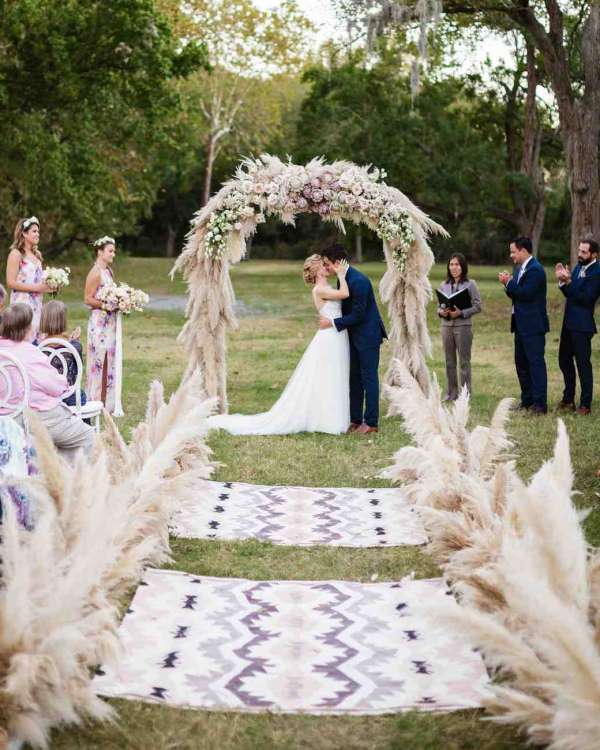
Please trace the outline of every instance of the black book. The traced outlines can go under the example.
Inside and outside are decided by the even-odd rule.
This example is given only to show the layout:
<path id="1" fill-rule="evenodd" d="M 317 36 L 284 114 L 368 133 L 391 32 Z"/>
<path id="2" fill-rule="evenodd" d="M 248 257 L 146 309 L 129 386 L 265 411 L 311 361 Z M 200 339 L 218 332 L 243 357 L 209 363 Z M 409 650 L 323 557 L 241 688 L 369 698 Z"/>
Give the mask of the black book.
<path id="1" fill-rule="evenodd" d="M 438 289 L 436 292 L 440 306 L 444 306 L 449 309 L 456 309 L 463 310 L 472 307 L 472 302 L 468 287 L 464 287 L 464 288 L 450 295 L 446 295 Z"/>

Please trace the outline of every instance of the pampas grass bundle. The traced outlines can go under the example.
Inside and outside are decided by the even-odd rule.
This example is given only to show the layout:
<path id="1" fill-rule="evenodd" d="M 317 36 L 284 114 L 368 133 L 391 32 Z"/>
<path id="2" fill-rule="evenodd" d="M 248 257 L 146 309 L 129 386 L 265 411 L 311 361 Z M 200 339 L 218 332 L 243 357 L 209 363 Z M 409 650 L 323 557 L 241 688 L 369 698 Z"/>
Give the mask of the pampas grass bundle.
<path id="1" fill-rule="evenodd" d="M 462 607 L 436 607 L 435 615 L 454 622 L 481 649 L 489 669 L 503 681 L 494 683 L 488 706 L 495 721 L 518 724 L 533 742 L 559 750 L 592 750 L 600 746 L 600 575 L 600 555 L 587 549 L 580 516 L 572 503 L 573 477 L 567 432 L 560 421 L 553 458 L 542 466 L 527 486 L 520 480 L 507 453 L 511 446 L 505 431 L 509 402 L 501 402 L 489 428 L 467 429 L 468 401 L 465 393 L 452 408 L 443 407 L 435 380 L 426 397 L 405 367 L 395 364 L 400 387 L 389 389 L 391 410 L 404 416 L 406 428 L 418 445 L 399 450 L 385 476 L 405 483 L 409 494 L 418 505 L 430 537 L 429 550 L 443 569 L 461 603 Z"/>
<path id="2" fill-rule="evenodd" d="M 169 558 L 168 522 L 173 511 L 192 498 L 192 488 L 211 474 L 212 466 L 205 442 L 205 419 L 214 409 L 214 400 L 203 399 L 198 375 L 193 376 L 165 403 L 160 383 L 151 384 L 146 419 L 135 428 L 131 442 L 127 445 L 109 416 L 105 415 L 106 428 L 91 460 L 81 455 L 71 467 L 57 453 L 43 426 L 32 417 L 31 426 L 41 472 L 38 479 L 23 480 L 25 490 L 32 494 L 38 512 L 34 531 L 27 532 L 18 525 L 10 503 L 5 509 L 0 550 L 3 587 L 0 591 L 0 725 L 11 735 L 36 747 L 46 747 L 50 727 L 87 718 L 110 719 L 111 709 L 95 695 L 91 686 L 92 669 L 98 664 L 113 662 L 118 654 L 118 609 L 123 595 L 138 582 L 145 566 L 159 564 Z"/>

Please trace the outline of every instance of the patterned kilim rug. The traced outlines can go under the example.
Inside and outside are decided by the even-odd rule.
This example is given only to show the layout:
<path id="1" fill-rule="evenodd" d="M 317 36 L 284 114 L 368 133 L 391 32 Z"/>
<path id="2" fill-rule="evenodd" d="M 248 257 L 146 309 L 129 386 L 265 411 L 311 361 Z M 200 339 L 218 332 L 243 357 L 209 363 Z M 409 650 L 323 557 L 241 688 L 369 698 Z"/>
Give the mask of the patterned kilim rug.
<path id="1" fill-rule="evenodd" d="M 120 628 L 125 654 L 116 670 L 101 671 L 95 681 L 97 692 L 105 696 L 140 699 L 191 708 L 253 712 L 266 711 L 320 714 L 368 714 L 391 713 L 409 709 L 449 711 L 480 706 L 486 693 L 487 677 L 481 658 L 463 638 L 434 623 L 422 606 L 447 595 L 443 580 L 405 580 L 399 583 L 263 581 L 203 577 L 177 572 L 156 570 L 148 571 Z"/>
<path id="2" fill-rule="evenodd" d="M 267 486 L 228 482 L 224 483 L 207 481 L 199 488 L 197 501 L 173 517 L 171 532 L 176 536 L 192 538 L 231 539 L 252 539 L 284 545 L 305 546 L 322 545 L 356 547 L 374 547 L 425 544 L 427 539 L 422 523 L 414 507 L 408 503 L 399 489 L 312 488 L 308 487 Z"/>

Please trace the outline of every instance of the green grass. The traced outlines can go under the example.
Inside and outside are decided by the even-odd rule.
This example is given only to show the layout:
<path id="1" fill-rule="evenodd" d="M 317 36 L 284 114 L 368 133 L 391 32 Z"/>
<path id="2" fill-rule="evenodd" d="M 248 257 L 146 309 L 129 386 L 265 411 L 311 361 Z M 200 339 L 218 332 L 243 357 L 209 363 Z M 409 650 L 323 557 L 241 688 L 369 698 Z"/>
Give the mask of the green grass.
<path id="1" fill-rule="evenodd" d="M 498 750 L 526 747 L 512 730 L 479 720 L 479 712 L 461 712 L 447 716 L 410 713 L 399 716 L 371 717 L 302 717 L 208 713 L 176 710 L 160 706 L 114 701 L 121 717 L 116 725 L 56 731 L 52 746 L 58 750 L 122 748 L 126 750 L 189 750 L 203 748 L 350 748 Z M 229 396 L 231 410 L 249 413 L 266 409 L 276 399 L 314 333 L 316 320 L 307 288 L 302 283 L 299 263 L 255 261 L 238 265 L 232 273 L 236 294 L 252 312 L 229 337 Z M 262 437 L 237 437 L 218 432 L 209 441 L 220 464 L 218 479 L 275 484 L 279 483 L 321 486 L 371 486 L 384 484 L 374 476 L 389 463 L 394 452 L 408 441 L 398 418 L 382 418 L 380 433 L 368 437 L 311 435 Z M 380 580 L 394 580 L 412 571 L 421 578 L 437 574 L 431 560 L 418 548 L 361 550 L 326 548 L 284 548 L 252 541 L 224 543 L 195 540 L 173 540 L 173 568 L 199 574 L 230 577 L 369 580 L 376 573 Z M 474 321 L 472 424 L 487 423 L 500 397 L 519 395 L 509 330 L 510 303 L 496 279 L 498 268 L 473 268 L 472 275 L 481 288 L 484 310 Z M 174 312 L 151 312 L 125 320 L 125 360 L 124 403 L 127 416 L 121 422 L 126 433 L 143 415 L 148 382 L 160 378 L 168 392 L 176 387 L 185 363 L 182 349 L 175 340 L 184 316 Z M 567 415 L 579 505 L 593 508 L 585 524 L 590 543 L 600 544 L 600 519 L 597 497 L 596 413 L 600 413 L 600 405 L 590 418 Z M 528 479 L 551 454 L 556 432 L 556 415 L 537 418 L 514 415 L 509 428 L 517 447 L 519 472 Z M 116 263 L 116 277 L 155 294 L 184 294 L 181 279 L 172 282 L 166 277 L 171 264 L 168 260 L 123 258 Z M 551 406 L 561 399 L 562 380 L 557 361 L 563 299 L 553 283 L 548 285 L 551 331 L 546 342 Z M 78 300 L 87 268 L 75 267 L 72 284 L 64 296 L 70 307 L 70 323 L 84 326 L 88 315 Z M 443 360 L 438 321 L 432 304 L 428 311 L 434 348 L 431 366 L 443 382 Z M 372 263 L 362 268 L 377 283 L 384 265 Z M 444 268 L 436 267 L 431 277 L 434 285 L 441 281 Z M 390 349 L 383 347 L 382 373 L 387 363 Z M 600 360 L 597 352 L 593 353 L 596 370 Z"/>

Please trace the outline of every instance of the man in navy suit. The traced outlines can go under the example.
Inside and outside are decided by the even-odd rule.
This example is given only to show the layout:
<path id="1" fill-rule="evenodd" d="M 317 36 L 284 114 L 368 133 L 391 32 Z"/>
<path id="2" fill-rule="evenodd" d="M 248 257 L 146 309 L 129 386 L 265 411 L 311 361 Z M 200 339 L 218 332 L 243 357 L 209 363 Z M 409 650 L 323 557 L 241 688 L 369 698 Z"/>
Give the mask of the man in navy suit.
<path id="1" fill-rule="evenodd" d="M 564 388 L 562 400 L 559 404 L 559 410 L 575 410 L 576 365 L 581 387 L 580 404 L 576 411 L 581 415 L 590 414 L 593 392 L 593 372 L 591 362 L 591 339 L 597 331 L 594 318 L 594 310 L 596 302 L 600 296 L 600 266 L 598 262 L 599 244 L 592 239 L 580 241 L 578 249 L 578 263 L 572 273 L 560 263 L 556 265 L 555 271 L 559 286 L 566 299 L 559 349 L 559 364 L 564 380 Z"/>
<path id="2" fill-rule="evenodd" d="M 526 237 L 518 237 L 510 243 L 510 256 L 515 266 L 512 276 L 506 271 L 499 273 L 499 281 L 504 285 L 507 296 L 511 298 L 513 305 L 511 319 L 511 332 L 514 332 L 515 360 L 516 369 L 521 388 L 521 409 L 529 410 L 534 414 L 539 415 L 547 413 L 547 373 L 544 355 L 545 347 L 545 335 L 550 330 L 546 306 L 546 275 L 543 267 L 532 254 L 533 248 L 531 240 Z"/>
<path id="3" fill-rule="evenodd" d="M 354 267 L 349 267 L 346 278 L 351 296 L 342 301 L 342 316 L 332 322 L 321 315 L 319 322 L 320 329 L 334 325 L 338 331 L 348 330 L 350 349 L 350 415 L 351 423 L 349 431 L 366 434 L 378 431 L 379 409 L 379 386 L 378 373 L 380 346 L 387 335 L 376 302 L 371 281 Z M 335 244 L 322 251 L 324 265 L 330 275 L 334 274 L 337 264 L 343 260 L 347 260 L 347 254 L 342 245 Z"/>

